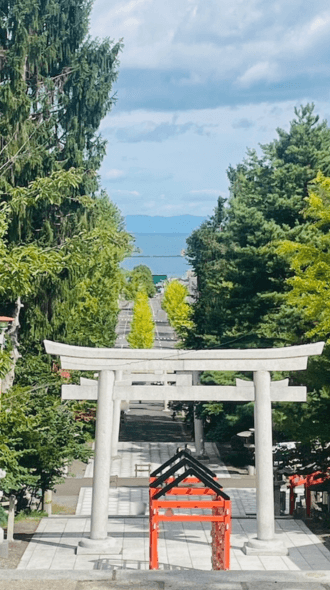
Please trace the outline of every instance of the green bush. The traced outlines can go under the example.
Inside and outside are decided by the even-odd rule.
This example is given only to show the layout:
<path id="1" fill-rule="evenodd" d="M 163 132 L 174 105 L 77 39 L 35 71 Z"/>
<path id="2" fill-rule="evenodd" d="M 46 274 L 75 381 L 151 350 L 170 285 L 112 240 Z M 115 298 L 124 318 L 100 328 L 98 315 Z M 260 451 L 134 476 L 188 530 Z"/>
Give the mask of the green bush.
<path id="1" fill-rule="evenodd" d="M 248 449 L 244 447 L 242 450 L 238 451 L 238 450 L 230 452 L 226 457 L 226 463 L 231 465 L 234 467 L 243 468 L 248 465 L 253 465 L 254 461 L 252 452 Z"/>
<path id="2" fill-rule="evenodd" d="M 0 505 L 0 525 L 1 527 L 5 527 L 7 524 L 7 514 L 4 508 Z"/>

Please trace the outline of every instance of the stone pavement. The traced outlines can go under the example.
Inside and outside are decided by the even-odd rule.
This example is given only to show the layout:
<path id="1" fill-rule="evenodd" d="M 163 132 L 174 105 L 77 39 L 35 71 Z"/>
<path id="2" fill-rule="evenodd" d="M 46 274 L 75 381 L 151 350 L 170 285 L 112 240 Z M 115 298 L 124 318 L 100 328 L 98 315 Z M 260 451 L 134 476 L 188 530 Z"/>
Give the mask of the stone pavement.
<path id="1" fill-rule="evenodd" d="M 0 570 L 0 590 L 103 590 L 107 589 L 120 590 L 227 590 L 330 590 L 330 571 L 288 572 L 237 571 L 231 572 L 204 572 L 196 570 L 146 571 L 123 570 L 106 571 L 100 570 L 66 572 L 62 570 L 56 571 L 44 571 Z"/>
<path id="2" fill-rule="evenodd" d="M 109 489 L 109 501 L 108 510 L 109 516 L 136 516 L 136 503 L 148 503 L 148 488 L 138 487 L 120 487 Z M 232 516 L 235 518 L 245 518 L 256 514 L 256 490 L 253 488 L 242 488 L 238 489 L 234 488 L 226 487 L 226 493 L 230 496 L 232 504 Z M 80 516 L 90 516 L 91 512 L 92 498 L 92 487 L 82 487 L 80 491 L 76 512 Z M 181 513 L 208 514 L 207 509 L 195 509 L 191 511 L 179 509 L 175 513 Z M 183 499 L 191 501 L 204 499 L 202 496 L 188 496 Z"/>
<path id="3" fill-rule="evenodd" d="M 109 533 L 118 539 L 122 551 L 118 560 L 108 556 L 97 556 L 75 555 L 75 548 L 82 537 L 88 535 L 90 525 L 91 497 L 91 487 L 82 487 L 75 516 L 69 517 L 56 516 L 42 520 L 17 569 L 28 571 L 38 570 L 49 571 L 65 570 L 80 571 L 123 569 L 148 570 L 148 518 L 136 515 L 136 503 L 148 501 L 148 489 L 139 487 L 109 488 Z M 215 447 L 208 442 L 206 450 L 210 457 L 208 465 L 223 477 L 227 474 L 226 489 L 232 499 L 233 515 L 231 545 L 231 570 L 240 571 L 330 571 L 330 554 L 316 536 L 312 534 L 302 521 L 285 518 L 278 519 L 276 523 L 277 531 L 290 551 L 289 556 L 277 557 L 245 555 L 242 551 L 243 543 L 256 534 L 255 505 L 255 488 L 231 488 L 235 481 L 217 458 Z M 159 546 L 159 558 L 160 570 L 174 571 L 211 570 L 211 540 L 209 523 L 180 522 L 166 523 L 160 527 Z M 120 460 L 112 462 L 119 477 L 134 475 L 134 462 L 152 463 L 152 470 L 176 451 L 177 443 L 121 442 L 119 448 Z M 85 475 L 92 476 L 92 462 L 90 462 Z"/>
<path id="4" fill-rule="evenodd" d="M 150 466 L 151 472 L 162 464 L 175 454 L 178 447 L 183 447 L 187 443 L 183 440 L 175 442 L 127 442 L 123 441 L 118 443 L 118 459 L 112 460 L 111 471 L 111 475 L 116 475 L 121 478 L 128 477 L 135 477 L 135 464 Z M 207 466 L 216 473 L 218 477 L 230 477 L 227 467 L 220 461 L 214 443 L 205 443 L 205 449 L 208 456 Z M 94 460 L 90 459 L 85 472 L 85 477 L 89 478 L 93 477 L 93 470 Z M 188 445 L 194 453 L 195 448 L 193 443 L 189 443 Z"/>
<path id="5" fill-rule="evenodd" d="M 36 569 L 47 570 L 60 570 L 127 569 L 144 570 L 148 569 L 148 519 L 144 517 L 109 518 L 108 532 L 117 539 L 122 552 L 120 557 L 115 559 L 110 556 L 99 556 L 75 555 L 75 548 L 82 537 L 88 535 L 90 521 L 88 517 L 52 517 L 42 520 L 17 569 L 32 570 Z M 279 519 L 276 523 L 277 532 L 289 549 L 289 556 L 276 557 L 266 556 L 247 556 L 242 551 L 243 543 L 256 534 L 256 519 L 233 519 L 231 542 L 231 570 L 288 571 L 311 570 L 330 571 L 330 554 L 317 537 L 313 535 L 302 521 L 290 519 Z M 211 540 L 209 523 L 172 523 L 166 522 L 160 527 L 159 546 L 159 566 L 161 570 L 183 569 L 211 570 Z"/>

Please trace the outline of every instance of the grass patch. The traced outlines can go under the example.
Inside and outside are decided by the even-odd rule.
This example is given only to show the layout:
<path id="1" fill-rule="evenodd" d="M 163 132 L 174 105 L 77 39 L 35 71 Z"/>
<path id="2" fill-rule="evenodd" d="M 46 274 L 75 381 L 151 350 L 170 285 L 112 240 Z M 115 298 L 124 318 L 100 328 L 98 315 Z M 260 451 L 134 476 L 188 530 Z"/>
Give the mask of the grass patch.
<path id="1" fill-rule="evenodd" d="M 73 507 L 61 505 L 61 504 L 52 503 L 52 514 L 66 514 L 71 515 L 75 514 L 75 510 Z"/>
<path id="2" fill-rule="evenodd" d="M 48 516 L 46 512 L 44 511 L 32 510 L 26 510 L 19 512 L 15 517 L 15 522 L 17 522 L 27 520 L 41 520 L 41 518 L 46 517 Z"/>

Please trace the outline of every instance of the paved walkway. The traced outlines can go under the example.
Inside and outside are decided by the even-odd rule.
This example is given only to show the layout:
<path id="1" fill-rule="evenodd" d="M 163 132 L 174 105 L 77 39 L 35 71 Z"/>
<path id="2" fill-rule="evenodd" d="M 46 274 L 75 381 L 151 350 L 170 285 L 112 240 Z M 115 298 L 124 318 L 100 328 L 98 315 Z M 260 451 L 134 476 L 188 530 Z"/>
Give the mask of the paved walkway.
<path id="1" fill-rule="evenodd" d="M 109 489 L 109 534 L 117 538 L 121 552 L 120 557 L 75 555 L 75 548 L 82 537 L 89 535 L 92 488 L 82 486 L 75 517 L 53 517 L 42 520 L 19 565 L 20 570 L 98 570 L 125 569 L 148 570 L 148 545 L 149 541 L 148 518 L 144 516 L 136 516 L 137 508 L 141 508 L 141 502 L 148 503 L 148 489 L 139 487 Z M 216 457 L 215 448 L 211 443 L 207 443 L 206 450 L 210 457 L 209 465 L 223 477 L 227 475 L 228 486 L 226 490 L 231 497 L 233 514 L 231 544 L 231 570 L 282 571 L 330 571 L 330 553 L 301 521 L 288 518 L 277 519 L 276 528 L 289 550 L 289 557 L 247 556 L 241 551 L 245 541 L 256 535 L 255 504 L 255 488 L 230 488 L 235 481 Z M 191 523 L 167 522 L 160 527 L 159 546 L 159 565 L 162 570 L 211 570 L 211 540 L 209 523 Z M 134 462 L 152 463 L 152 470 L 175 452 L 178 443 L 121 442 L 119 448 L 120 459 L 113 462 L 113 472 L 122 477 L 134 477 Z M 92 476 L 93 464 L 91 460 L 85 475 Z"/>
<path id="2" fill-rule="evenodd" d="M 137 504 L 143 503 L 148 504 L 148 488 L 138 487 L 120 487 L 109 489 L 109 516 L 136 516 L 138 507 Z M 256 490 L 252 488 L 242 488 L 238 489 L 234 488 L 226 488 L 226 493 L 230 496 L 232 504 L 232 514 L 233 518 L 245 518 L 256 514 Z M 92 487 L 83 487 L 80 491 L 76 512 L 80 516 L 90 516 L 91 512 L 92 496 Z M 181 514 L 208 514 L 208 509 L 181 510 L 180 509 L 175 512 Z M 201 496 L 188 496 L 183 499 L 190 501 L 206 499 Z"/>
<path id="3" fill-rule="evenodd" d="M 122 552 L 119 558 L 115 559 L 110 556 L 99 556 L 75 555 L 75 548 L 81 538 L 88 535 L 90 519 L 86 517 L 52 517 L 42 520 L 17 569 L 32 570 L 85 570 L 118 568 L 144 570 L 148 569 L 148 518 L 109 518 L 109 534 L 117 538 L 119 547 Z M 289 556 L 278 557 L 266 556 L 247 556 L 242 551 L 243 542 L 256 535 L 256 519 L 233 519 L 231 543 L 231 570 L 285 571 L 314 570 L 330 570 L 330 554 L 316 536 L 312 534 L 302 521 L 289 519 L 277 520 L 276 525 L 277 531 L 290 551 Z M 211 546 L 210 525 L 206 523 L 166 523 L 160 528 L 159 545 L 159 569 L 190 569 L 211 570 Z"/>
<path id="4" fill-rule="evenodd" d="M 143 465 L 147 468 L 150 465 L 151 472 L 162 464 L 175 454 L 178 447 L 183 448 L 187 444 L 185 440 L 174 442 L 133 442 L 123 441 L 118 443 L 118 452 L 119 458 L 112 461 L 111 470 L 111 475 L 116 475 L 121 478 L 126 477 L 135 477 L 135 465 Z M 216 473 L 218 477 L 230 477 L 227 467 L 220 461 L 214 443 L 205 443 L 205 449 L 209 459 L 207 462 L 208 467 Z M 85 477 L 89 478 L 93 477 L 93 472 L 94 460 L 90 459 L 85 472 Z M 194 452 L 195 448 L 194 443 L 188 443 L 189 448 Z"/>

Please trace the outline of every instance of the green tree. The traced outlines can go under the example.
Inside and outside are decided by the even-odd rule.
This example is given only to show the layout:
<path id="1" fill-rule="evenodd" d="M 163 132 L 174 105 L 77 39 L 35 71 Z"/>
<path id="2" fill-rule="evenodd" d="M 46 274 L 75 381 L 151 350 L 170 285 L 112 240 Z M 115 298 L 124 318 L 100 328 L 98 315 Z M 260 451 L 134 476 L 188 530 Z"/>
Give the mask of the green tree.
<path id="1" fill-rule="evenodd" d="M 325 338 L 329 341 L 330 333 L 330 239 L 329 233 L 330 221 L 330 179 L 319 172 L 315 180 L 311 184 L 311 189 L 306 200 L 307 206 L 304 212 L 305 218 L 311 222 L 304 236 L 304 242 L 295 242 L 288 240 L 283 241 L 278 247 L 278 251 L 288 258 L 293 275 L 287 279 L 287 283 L 291 288 L 286 294 L 286 300 L 294 308 L 298 308 L 311 326 L 306 336 L 310 337 Z"/>
<path id="2" fill-rule="evenodd" d="M 88 36 L 89 20 L 92 3 L 88 0 L 29 0 L 10 0 L 1 3 L 0 20 L 0 37 L 1 55 L 0 68 L 1 152 L 0 167 L 3 182 L 22 186 L 38 177 L 49 174 L 59 160 L 67 167 L 78 166 L 90 170 L 98 169 L 105 151 L 105 141 L 96 133 L 101 120 L 110 109 L 114 100 L 110 93 L 118 72 L 118 55 L 122 43 L 112 43 L 109 39 L 93 40 Z M 90 189 L 97 186 L 96 179 L 86 176 L 85 180 Z"/>
<path id="3" fill-rule="evenodd" d="M 105 152 L 105 142 L 98 134 L 99 123 L 113 105 L 112 85 L 117 76 L 119 54 L 121 43 L 93 40 L 87 35 L 91 4 L 88 0 L 10 0 L 0 6 L 0 243 L 0 291 L 3 313 L 15 316 L 15 327 L 8 330 L 8 347 L 0 359 L 0 369 L 3 376 L 8 370 L 8 357 L 12 368 L 21 352 L 22 357 L 17 363 L 17 386 L 19 392 L 28 374 L 30 387 L 48 386 L 37 367 L 41 364 L 42 339 L 47 337 L 77 344 L 110 346 L 114 343 L 119 294 L 122 283 L 121 262 L 131 249 L 131 237 L 125 232 L 122 218 L 105 193 L 99 193 L 99 182 L 96 174 Z M 5 460 L 8 470 L 7 482 L 12 478 L 11 489 L 31 485 L 31 473 L 38 487 L 51 486 L 71 456 L 83 457 L 85 450 L 74 446 L 82 441 L 80 431 L 68 409 L 60 405 L 59 389 L 54 397 L 44 389 L 43 396 L 19 397 L 27 422 L 11 408 L 1 416 L 0 460 Z M 5 375 L 7 390 L 12 384 L 14 373 Z M 51 362 L 49 358 L 45 361 L 50 372 Z"/>
<path id="4" fill-rule="evenodd" d="M 22 388 L 18 386 L 3 396 L 2 408 L 0 414 L 1 431 L 0 442 L 0 467 L 5 469 L 7 473 L 6 477 L 2 480 L 2 489 L 8 494 L 14 493 L 18 498 L 21 508 L 25 491 L 31 491 L 35 494 L 40 489 L 42 493 L 42 498 L 46 489 L 53 489 L 56 484 L 63 480 L 65 470 L 74 458 L 87 461 L 91 454 L 91 450 L 85 443 L 86 438 L 81 423 L 75 420 L 74 415 L 67 404 L 62 404 L 59 394 L 60 378 L 53 375 L 48 374 L 48 387 Z"/>
<path id="5" fill-rule="evenodd" d="M 308 473 L 319 470 L 326 472 L 330 465 L 329 438 L 330 391 L 329 384 L 329 366 L 330 314 L 329 304 L 330 250 L 329 228 L 330 220 L 330 179 L 319 172 L 316 178 L 310 185 L 309 195 L 306 199 L 307 207 L 303 210 L 306 221 L 306 230 L 300 242 L 285 240 L 278 245 L 278 251 L 287 258 L 293 274 L 286 281 L 290 287 L 285 296 L 289 308 L 301 314 L 306 324 L 306 339 L 327 340 L 323 356 L 319 359 L 314 359 L 307 375 L 307 383 L 309 387 L 308 402 L 288 413 L 286 405 L 278 405 L 274 413 L 275 423 L 279 433 L 301 442 L 296 451 L 289 454 L 285 459 L 297 472 Z"/>
<path id="6" fill-rule="evenodd" d="M 142 291 L 138 291 L 136 297 L 133 310 L 133 316 L 131 324 L 131 329 L 127 339 L 131 348 L 152 348 L 154 340 L 154 323 L 151 309 L 148 302 L 148 297 L 146 293 Z"/>
<path id="7" fill-rule="evenodd" d="M 245 160 L 235 168 L 230 168 L 228 172 L 231 194 L 227 207 L 220 201 L 213 217 L 188 239 L 188 257 L 197 275 L 199 292 L 193 318 L 195 327 L 187 340 L 187 345 L 194 347 L 217 347 L 278 346 L 301 341 L 306 331 L 298 311 L 293 312 L 284 299 L 284 294 L 288 288 L 285 281 L 291 272 L 288 262 L 271 244 L 284 239 L 299 241 L 307 228 L 303 212 L 309 184 L 316 175 L 319 169 L 326 174 L 330 173 L 330 130 L 325 122 L 319 122 L 313 111 L 313 104 L 295 110 L 295 117 L 288 132 L 278 129 L 278 139 L 261 147 L 262 156 L 250 149 Z"/>
<path id="8" fill-rule="evenodd" d="M 152 297 L 156 294 L 156 290 L 155 286 L 153 282 L 152 273 L 149 267 L 145 265 L 139 265 L 134 267 L 132 271 L 127 271 L 127 283 L 124 288 L 124 293 L 126 298 L 130 300 L 134 300 L 138 291 L 143 290 L 147 293 L 148 297 Z"/>
<path id="9" fill-rule="evenodd" d="M 320 169 L 324 175 L 330 175 L 330 131 L 325 121 L 320 122 L 314 112 L 313 104 L 296 110 L 288 131 L 277 129 L 278 137 L 268 145 L 261 146 L 261 156 L 249 149 L 246 159 L 236 167 L 229 169 L 230 197 L 226 207 L 221 199 L 213 216 L 189 237 L 187 253 L 198 277 L 198 295 L 194 308 L 193 318 L 195 326 L 186 339 L 186 345 L 193 348 L 221 347 L 232 348 L 286 346 L 310 341 L 316 320 L 306 314 L 302 306 L 291 304 L 287 296 L 290 290 L 290 280 L 294 275 L 287 252 L 278 249 L 278 243 L 288 239 L 293 244 L 313 245 L 319 241 L 322 233 L 326 234 L 326 226 L 313 228 L 310 219 L 305 214 L 308 188 Z M 291 375 L 291 383 L 308 385 L 309 404 L 278 404 L 274 411 L 277 437 L 312 441 L 321 431 L 321 408 L 325 409 L 327 404 L 324 386 L 330 378 L 329 352 L 327 348 L 320 359 L 310 359 L 307 372 Z M 301 277 L 305 267 L 301 266 Z"/>
<path id="10" fill-rule="evenodd" d="M 7 301 L 11 311 L 14 299 L 22 300 L 24 306 L 22 334 L 23 339 L 22 352 L 26 349 L 37 354 L 45 336 L 77 344 L 112 346 L 115 340 L 115 328 L 118 311 L 118 299 L 121 283 L 120 263 L 130 249 L 130 236 L 121 229 L 121 221 L 117 210 L 106 198 L 94 199 L 80 194 L 79 188 L 84 176 L 83 171 L 71 170 L 54 172 L 50 176 L 33 181 L 26 187 L 9 187 L 8 192 L 10 199 L 0 208 L 0 250 L 3 263 L 0 269 L 0 291 L 3 301 Z M 41 238 L 29 243 L 11 244 L 7 238 L 11 219 L 19 210 L 29 217 L 41 203 L 54 215 L 67 202 L 78 202 L 87 216 L 92 218 L 91 223 L 73 229 L 70 237 L 62 235 L 59 227 L 55 246 L 49 247 Z M 8 353 L 4 351 L 3 358 Z"/>
<path id="11" fill-rule="evenodd" d="M 55 201 L 42 198 L 11 211 L 10 223 L 6 231 L 7 248 L 21 247 L 29 257 L 25 268 L 37 268 L 39 284 L 34 280 L 34 289 L 26 296 L 20 317 L 21 335 L 30 348 L 39 348 L 41 339 L 47 336 L 62 337 L 71 312 L 67 313 L 72 302 L 83 307 L 81 317 L 87 331 L 87 340 L 94 339 L 99 341 L 99 336 L 92 336 L 91 315 L 85 314 L 88 303 L 100 312 L 100 321 L 111 317 L 106 343 L 113 342 L 116 313 L 114 302 L 118 295 L 118 273 L 113 272 L 118 260 L 123 258 L 124 242 L 129 240 L 123 229 L 123 223 L 116 208 L 107 202 L 107 197 L 96 198 L 99 184 L 96 172 L 105 153 L 106 142 L 98 133 L 99 123 L 113 106 L 112 86 L 118 74 L 118 58 L 122 42 L 114 43 L 109 40 L 91 40 L 88 33 L 91 4 L 90 0 L 37 0 L 31 4 L 29 0 L 10 0 L 0 6 L 0 108 L 1 112 L 0 179 L 1 200 L 3 204 L 12 202 L 12 187 L 19 191 L 33 184 L 34 193 L 38 195 L 38 182 L 46 190 L 47 178 L 54 179 L 54 175 L 77 168 L 81 171 L 81 177 L 70 197 Z M 71 236 L 76 236 L 74 248 L 81 248 L 81 258 L 90 261 L 84 275 L 84 263 L 69 272 L 65 267 L 60 277 L 52 278 L 49 272 L 44 275 L 37 267 L 49 264 L 43 260 L 41 252 L 56 252 Z M 95 255 L 97 243 L 92 251 L 91 240 L 83 247 L 84 235 L 92 231 L 99 236 L 99 247 L 107 252 L 113 264 L 102 267 L 99 256 L 94 268 L 90 257 Z M 104 279 L 98 294 L 96 283 L 90 284 L 93 268 Z M 82 331 L 76 324 L 75 337 L 82 341 Z M 94 205 L 80 199 L 84 194 L 94 201 Z M 101 239 L 101 229 L 107 236 L 104 248 Z M 25 275 L 18 272 L 15 279 L 24 281 Z M 108 234 L 105 229 L 106 220 L 111 225 Z M 112 249 L 107 246 L 112 232 Z M 13 306 L 9 298 L 3 305 Z M 110 296 L 113 311 L 109 314 Z M 80 283 L 81 299 L 77 298 Z M 54 323 L 55 308 L 58 315 Z"/>
<path id="12" fill-rule="evenodd" d="M 188 288 L 176 280 L 174 280 L 167 283 L 162 301 L 162 307 L 167 314 L 170 324 L 175 330 L 178 335 L 182 338 L 186 335 L 188 330 L 192 328 L 193 325 L 191 320 L 192 310 L 190 305 L 185 301 L 189 295 Z"/>

